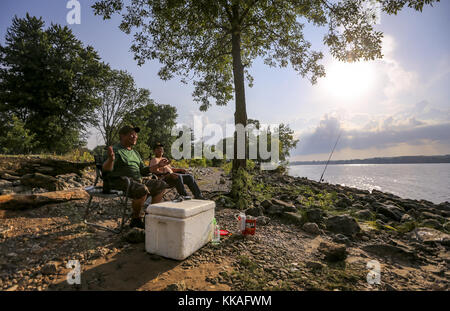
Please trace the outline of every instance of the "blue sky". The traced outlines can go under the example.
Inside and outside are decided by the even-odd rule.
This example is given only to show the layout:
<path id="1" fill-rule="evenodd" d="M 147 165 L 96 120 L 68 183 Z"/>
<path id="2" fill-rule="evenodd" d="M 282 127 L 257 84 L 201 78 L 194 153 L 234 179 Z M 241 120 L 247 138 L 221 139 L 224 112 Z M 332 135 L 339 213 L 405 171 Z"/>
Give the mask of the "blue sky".
<path id="1" fill-rule="evenodd" d="M 444 0 L 432 7 L 426 7 L 421 14 L 407 8 L 396 16 L 382 15 L 380 22 L 376 27 L 384 33 L 383 50 L 385 57 L 381 60 L 351 65 L 340 64 L 332 58 L 328 50 L 322 43 L 324 30 L 306 25 L 305 36 L 312 44 L 314 49 L 323 51 L 325 55 L 323 62 L 328 75 L 313 86 L 290 68 L 279 69 L 268 67 L 257 59 L 250 71 L 254 78 L 254 88 L 246 88 L 247 112 L 249 117 L 270 124 L 282 122 L 291 125 L 300 141 L 296 149 L 291 151 L 291 160 L 326 160 L 338 134 L 343 133 L 332 159 L 362 158 L 380 156 L 450 154 L 450 104 L 449 100 L 450 72 L 450 39 L 448 35 L 450 10 L 450 1 Z M 116 15 L 111 20 L 103 21 L 100 16 L 95 16 L 90 6 L 95 1 L 81 0 L 81 25 L 67 25 L 66 16 L 69 11 L 66 0 L 1 0 L 0 5 L 0 42 L 4 43 L 4 37 L 14 15 L 22 17 L 28 12 L 32 15 L 42 16 L 48 26 L 51 22 L 69 26 L 77 37 L 86 45 L 92 45 L 99 53 L 102 59 L 116 69 L 125 69 L 133 75 L 138 86 L 150 89 L 152 98 L 158 103 L 174 105 L 178 110 L 178 123 L 192 124 L 194 115 L 201 115 L 205 123 L 233 123 L 234 102 L 230 102 L 226 107 L 212 107 L 206 112 L 200 112 L 191 95 L 194 87 L 180 83 L 178 78 L 165 82 L 158 78 L 159 63 L 155 60 L 139 67 L 129 49 L 133 39 L 119 30 L 120 17 Z M 92 148 L 102 143 L 102 138 L 92 129 L 88 147 Z"/>

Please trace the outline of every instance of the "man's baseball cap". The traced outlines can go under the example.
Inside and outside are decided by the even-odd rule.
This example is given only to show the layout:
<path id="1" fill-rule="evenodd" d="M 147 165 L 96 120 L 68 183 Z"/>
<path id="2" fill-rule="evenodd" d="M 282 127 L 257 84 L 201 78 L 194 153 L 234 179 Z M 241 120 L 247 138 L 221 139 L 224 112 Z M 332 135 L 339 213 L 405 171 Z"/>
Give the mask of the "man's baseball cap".
<path id="1" fill-rule="evenodd" d="M 119 131 L 120 136 L 121 135 L 125 135 L 131 132 L 132 131 L 136 131 L 134 132 L 138 133 L 140 132 L 140 128 L 139 127 L 135 127 L 131 125 L 127 125 L 123 126 Z"/>

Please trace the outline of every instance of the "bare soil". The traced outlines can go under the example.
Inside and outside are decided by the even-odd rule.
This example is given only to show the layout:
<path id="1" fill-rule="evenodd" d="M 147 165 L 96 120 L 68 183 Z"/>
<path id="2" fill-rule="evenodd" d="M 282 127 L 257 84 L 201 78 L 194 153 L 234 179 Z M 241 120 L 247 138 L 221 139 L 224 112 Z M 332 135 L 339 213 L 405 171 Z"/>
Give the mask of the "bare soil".
<path id="1" fill-rule="evenodd" d="M 267 224 L 257 226 L 255 235 L 243 237 L 237 231 L 236 210 L 216 204 L 216 217 L 221 227 L 232 232 L 232 236 L 224 237 L 219 245 L 208 244 L 183 261 L 173 260 L 146 253 L 144 243 L 130 244 L 123 239 L 127 230 L 118 235 L 88 227 L 82 223 L 82 216 L 87 203 L 83 200 L 61 204 L 49 205 L 34 209 L 16 211 L 0 209 L 0 290 L 148 290 L 152 291 L 169 290 L 373 290 L 448 290 L 449 273 L 447 267 L 450 258 L 447 250 L 443 248 L 438 256 L 419 262 L 413 262 L 402 258 L 376 257 L 362 250 L 360 242 L 347 247 L 348 255 L 344 262 L 332 263 L 326 262 L 318 249 L 321 242 L 332 240 L 326 234 L 312 235 L 302 230 L 298 225 L 275 218 L 269 219 Z M 209 169 L 203 174 L 196 174 L 199 185 L 206 198 L 216 199 L 219 194 L 229 190 L 230 180 L 218 169 Z M 96 214 L 92 216 L 95 222 L 115 226 L 120 217 L 119 201 L 101 201 L 96 204 Z M 367 280 L 367 263 L 372 260 L 380 261 L 381 284 L 370 285 Z M 68 285 L 67 274 L 72 270 L 66 266 L 69 260 L 78 260 L 81 265 L 81 284 Z"/>

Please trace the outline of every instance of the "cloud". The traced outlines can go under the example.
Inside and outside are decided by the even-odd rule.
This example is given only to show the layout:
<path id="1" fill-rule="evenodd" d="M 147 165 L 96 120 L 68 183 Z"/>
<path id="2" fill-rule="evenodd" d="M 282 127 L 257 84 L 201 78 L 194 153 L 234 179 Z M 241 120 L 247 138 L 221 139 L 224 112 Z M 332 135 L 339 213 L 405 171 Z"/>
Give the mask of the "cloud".
<path id="1" fill-rule="evenodd" d="M 298 146 L 292 154 L 294 155 L 299 154 L 311 154 L 329 152 L 341 130 L 341 126 L 340 122 L 338 118 L 334 116 L 325 115 L 313 132 L 308 134 L 299 136 L 300 140 Z"/>
<path id="2" fill-rule="evenodd" d="M 330 153 L 334 145 L 339 134 L 341 134 L 336 150 L 348 149 L 360 150 L 374 148 L 380 149 L 393 147 L 399 144 L 420 145 L 425 145 L 431 142 L 450 146 L 450 119 L 440 123 L 432 123 L 419 120 L 415 115 L 411 114 L 405 119 L 405 113 L 398 115 L 382 116 L 377 118 L 373 118 L 364 125 L 359 127 L 344 126 L 346 121 L 339 117 L 326 114 L 314 129 L 309 131 L 305 131 L 299 135 L 300 140 L 296 149 L 290 154 L 295 155 L 307 155 L 325 153 Z M 421 103 L 414 108 L 425 109 L 431 109 L 428 104 Z"/>
<path id="3" fill-rule="evenodd" d="M 394 57 L 394 52 L 396 47 L 396 43 L 393 37 L 388 35 L 385 35 L 382 42 L 382 51 L 384 56 L 383 59 L 378 62 L 377 70 L 379 70 L 379 74 L 383 76 L 384 86 L 383 91 L 386 97 L 390 99 L 397 97 L 400 95 L 416 89 L 419 84 L 419 77 L 417 73 L 413 71 L 409 71 L 403 68 L 399 62 Z"/>

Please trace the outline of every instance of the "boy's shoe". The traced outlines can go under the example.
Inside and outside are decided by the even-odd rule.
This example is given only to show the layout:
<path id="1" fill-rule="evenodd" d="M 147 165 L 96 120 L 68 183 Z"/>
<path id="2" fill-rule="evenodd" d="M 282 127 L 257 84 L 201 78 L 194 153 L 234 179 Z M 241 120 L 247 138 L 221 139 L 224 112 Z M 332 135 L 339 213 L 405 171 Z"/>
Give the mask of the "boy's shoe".
<path id="1" fill-rule="evenodd" d="M 196 197 L 195 198 L 195 199 L 202 200 L 208 200 L 201 195 Z"/>
<path id="2" fill-rule="evenodd" d="M 134 228 L 134 227 L 142 229 L 145 229 L 145 225 L 143 221 L 142 222 L 141 218 L 132 218 L 130 222 L 130 228 Z"/>

